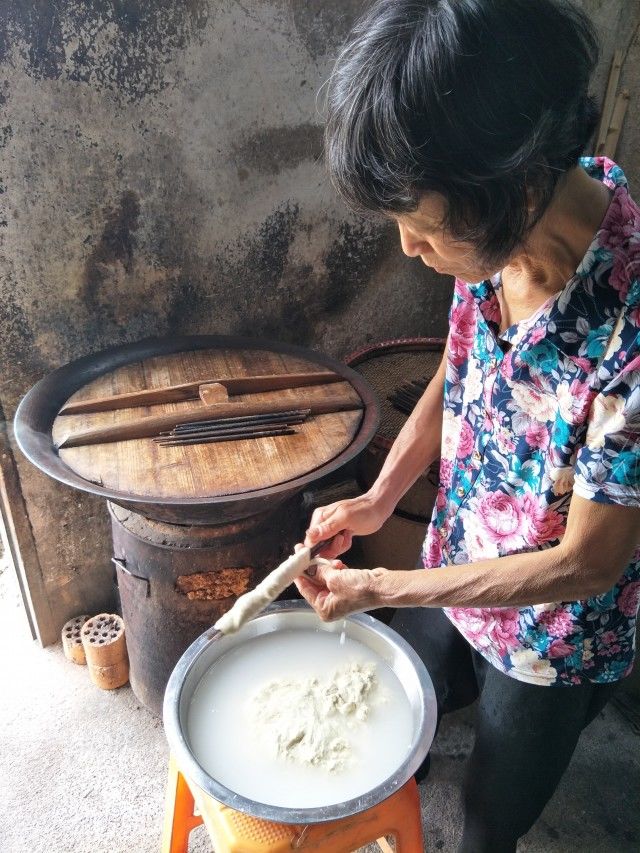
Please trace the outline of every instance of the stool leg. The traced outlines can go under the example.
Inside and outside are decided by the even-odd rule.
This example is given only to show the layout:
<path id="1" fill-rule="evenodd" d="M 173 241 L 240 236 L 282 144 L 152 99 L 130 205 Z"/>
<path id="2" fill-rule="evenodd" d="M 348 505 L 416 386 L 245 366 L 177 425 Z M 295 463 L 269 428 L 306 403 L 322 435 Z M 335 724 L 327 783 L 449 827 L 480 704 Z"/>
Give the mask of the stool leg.
<path id="1" fill-rule="evenodd" d="M 396 843 L 396 853 L 425 853 L 422 829 L 419 792 L 414 778 L 381 803 L 357 814 L 326 823 L 310 825 L 303 838 L 299 835 L 297 842 L 292 845 L 294 849 L 308 853 L 348 853 L 376 840 L 383 851 L 390 849 L 383 836 L 392 835 Z"/>
<path id="2" fill-rule="evenodd" d="M 161 849 L 162 853 L 187 853 L 189 837 L 191 830 L 202 823 L 202 818 L 194 815 L 194 798 L 184 777 L 178 768 L 172 755 L 169 764 L 169 773 L 166 794 L 164 824 Z"/>
<path id="3" fill-rule="evenodd" d="M 396 845 L 396 853 L 424 853 L 425 849 L 424 840 L 422 829 L 420 800 L 418 788 L 415 779 L 411 778 L 398 793 L 401 808 L 395 813 L 401 815 L 402 821 L 401 826 L 394 830 Z"/>

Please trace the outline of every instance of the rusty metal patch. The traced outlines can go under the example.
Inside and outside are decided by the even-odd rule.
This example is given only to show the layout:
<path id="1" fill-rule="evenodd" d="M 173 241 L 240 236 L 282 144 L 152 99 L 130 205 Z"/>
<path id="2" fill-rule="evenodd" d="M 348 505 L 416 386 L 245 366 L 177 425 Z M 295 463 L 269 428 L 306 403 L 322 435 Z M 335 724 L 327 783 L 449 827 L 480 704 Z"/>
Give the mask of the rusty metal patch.
<path id="1" fill-rule="evenodd" d="M 175 584 L 176 591 L 191 600 L 199 600 L 212 601 L 225 599 L 233 596 L 237 597 L 247 591 L 254 570 L 248 566 L 241 568 L 228 568 L 209 572 L 184 575 L 178 577 Z"/>

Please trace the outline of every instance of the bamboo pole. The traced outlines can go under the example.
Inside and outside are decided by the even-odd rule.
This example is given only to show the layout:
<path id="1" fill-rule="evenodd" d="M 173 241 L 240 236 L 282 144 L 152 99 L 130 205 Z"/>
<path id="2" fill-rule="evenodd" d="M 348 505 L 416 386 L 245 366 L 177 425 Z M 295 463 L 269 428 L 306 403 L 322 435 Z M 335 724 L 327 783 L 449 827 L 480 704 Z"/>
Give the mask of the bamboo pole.
<path id="1" fill-rule="evenodd" d="M 616 94 L 623 62 L 623 50 L 615 50 L 613 57 L 607 87 L 602 107 L 601 116 L 596 139 L 595 150 L 596 157 L 604 155 L 604 144 L 612 121 L 612 117 L 616 100 Z"/>
<path id="2" fill-rule="evenodd" d="M 616 99 L 611 118 L 603 146 L 603 155 L 611 159 L 614 159 L 624 119 L 630 98 L 630 94 L 628 90 L 622 90 L 618 95 Z"/>

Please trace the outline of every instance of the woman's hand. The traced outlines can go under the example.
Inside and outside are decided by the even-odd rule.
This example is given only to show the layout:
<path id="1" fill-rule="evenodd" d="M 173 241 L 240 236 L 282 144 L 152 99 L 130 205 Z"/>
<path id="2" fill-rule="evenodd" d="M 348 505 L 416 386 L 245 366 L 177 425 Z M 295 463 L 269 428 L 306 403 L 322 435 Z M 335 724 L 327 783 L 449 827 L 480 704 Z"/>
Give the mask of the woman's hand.
<path id="1" fill-rule="evenodd" d="M 294 581 L 299 591 L 323 621 L 334 621 L 350 614 L 384 606 L 384 602 L 380 596 L 380 586 L 389 570 L 382 568 L 367 570 L 348 569 L 341 561 L 335 560 L 330 563 L 319 564 L 307 571 L 314 572 L 312 577 L 307 574 L 301 576 Z"/>
<path id="2" fill-rule="evenodd" d="M 367 535 L 377 531 L 392 513 L 393 507 L 387 507 L 379 500 L 374 499 L 367 493 L 356 498 L 336 502 L 327 506 L 317 508 L 313 513 L 306 535 L 304 545 L 312 547 L 320 541 L 332 539 L 331 543 L 321 551 L 321 556 L 332 560 L 349 549 L 354 535 Z"/>

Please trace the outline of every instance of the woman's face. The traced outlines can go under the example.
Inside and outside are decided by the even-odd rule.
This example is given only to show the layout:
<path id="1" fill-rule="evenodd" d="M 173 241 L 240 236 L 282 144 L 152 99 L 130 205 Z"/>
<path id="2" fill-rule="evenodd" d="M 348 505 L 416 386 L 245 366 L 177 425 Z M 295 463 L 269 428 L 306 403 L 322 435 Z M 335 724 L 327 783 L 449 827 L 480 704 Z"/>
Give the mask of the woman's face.
<path id="1" fill-rule="evenodd" d="M 415 212 L 394 217 L 399 229 L 402 250 L 409 257 L 420 257 L 424 264 L 440 273 L 454 276 L 468 282 L 479 282 L 494 275 L 497 270 L 488 268 L 479 258 L 473 244 L 454 239 L 441 225 L 445 214 L 445 203 L 443 198 L 435 193 L 429 193 L 423 197 L 418 208 Z"/>

